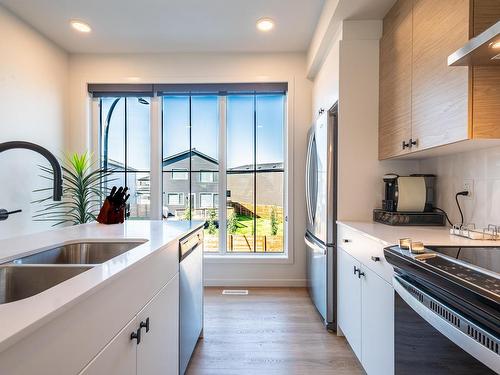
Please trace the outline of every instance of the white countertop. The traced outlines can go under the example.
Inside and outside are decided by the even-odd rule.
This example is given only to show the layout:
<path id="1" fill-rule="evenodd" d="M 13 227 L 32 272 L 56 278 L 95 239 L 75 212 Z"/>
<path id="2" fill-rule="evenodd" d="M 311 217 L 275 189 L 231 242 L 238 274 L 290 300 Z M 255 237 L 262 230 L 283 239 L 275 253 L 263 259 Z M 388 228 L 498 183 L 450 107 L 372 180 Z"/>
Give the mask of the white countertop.
<path id="1" fill-rule="evenodd" d="M 104 285 L 118 274 L 137 262 L 145 258 L 173 241 L 177 241 L 187 234 L 201 227 L 204 223 L 196 221 L 134 221 L 130 220 L 123 224 L 109 225 L 94 223 L 51 230 L 35 234 L 0 240 L 0 264 L 25 255 L 33 254 L 58 245 L 81 241 L 108 241 L 143 240 L 147 241 L 135 248 L 110 260 L 61 283 L 41 293 L 25 299 L 0 305 L 0 352 L 21 337 L 30 332 Z"/>
<path id="2" fill-rule="evenodd" d="M 484 240 L 473 240 L 449 234 L 449 227 L 415 226 L 393 226 L 372 222 L 350 221 L 337 221 L 337 224 L 344 225 L 365 235 L 377 241 L 379 241 L 385 246 L 395 245 L 399 243 L 399 238 L 410 238 L 415 241 L 422 241 L 425 246 L 500 246 L 500 241 Z"/>

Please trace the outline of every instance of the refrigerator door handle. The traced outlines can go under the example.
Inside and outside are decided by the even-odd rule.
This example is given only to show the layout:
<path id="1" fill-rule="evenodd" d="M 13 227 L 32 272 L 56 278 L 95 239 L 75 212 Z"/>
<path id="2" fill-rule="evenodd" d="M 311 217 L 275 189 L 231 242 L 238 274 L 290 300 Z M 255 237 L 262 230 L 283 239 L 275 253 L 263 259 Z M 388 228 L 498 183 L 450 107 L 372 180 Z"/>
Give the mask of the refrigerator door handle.
<path id="1" fill-rule="evenodd" d="M 327 255 L 327 247 L 323 248 L 310 240 L 305 235 L 304 240 L 306 245 L 310 248 L 314 250 L 314 251 L 323 255 Z"/>
<path id="2" fill-rule="evenodd" d="M 308 219 L 311 224 L 313 223 L 311 210 L 310 193 L 310 169 L 312 142 L 313 136 L 312 134 L 309 136 L 307 148 L 306 163 L 305 183 L 306 201 L 306 208 Z"/>

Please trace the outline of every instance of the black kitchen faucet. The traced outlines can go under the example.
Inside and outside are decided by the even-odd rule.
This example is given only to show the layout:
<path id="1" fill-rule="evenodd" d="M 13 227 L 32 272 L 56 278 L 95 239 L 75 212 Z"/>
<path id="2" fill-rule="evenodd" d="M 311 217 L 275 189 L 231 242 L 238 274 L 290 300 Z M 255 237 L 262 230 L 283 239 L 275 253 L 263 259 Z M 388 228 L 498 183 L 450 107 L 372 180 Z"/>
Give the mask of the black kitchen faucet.
<path id="1" fill-rule="evenodd" d="M 52 167 L 54 177 L 53 186 L 53 201 L 59 201 L 62 199 L 63 189 L 62 170 L 60 164 L 55 156 L 49 151 L 43 147 L 39 145 L 33 143 L 22 141 L 10 141 L 8 142 L 0 143 L 0 153 L 8 150 L 15 149 L 26 149 L 34 151 L 42 155 L 48 160 Z M 0 220 L 6 220 L 10 214 L 20 212 L 22 210 L 18 210 L 9 212 L 3 209 L 0 209 Z"/>

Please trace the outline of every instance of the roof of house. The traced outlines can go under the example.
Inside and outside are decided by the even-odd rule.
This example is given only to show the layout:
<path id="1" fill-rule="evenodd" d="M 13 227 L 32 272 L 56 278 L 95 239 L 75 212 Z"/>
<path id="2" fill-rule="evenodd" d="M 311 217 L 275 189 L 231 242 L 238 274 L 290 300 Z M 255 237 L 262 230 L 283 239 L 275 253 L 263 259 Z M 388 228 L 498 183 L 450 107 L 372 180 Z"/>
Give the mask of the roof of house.
<path id="1" fill-rule="evenodd" d="M 173 164 L 179 161 L 184 160 L 190 157 L 190 151 L 186 150 L 163 159 L 162 163 L 163 167 Z M 192 150 L 191 148 L 191 153 L 216 165 L 218 165 L 218 161 L 215 159 L 193 148 Z"/>
<path id="2" fill-rule="evenodd" d="M 163 159 L 163 167 L 170 165 L 182 160 L 188 159 L 190 156 L 189 150 L 184 151 Z M 274 163 L 263 163 L 257 164 L 256 170 L 263 170 L 267 171 L 276 170 L 282 171 L 284 166 L 282 162 L 278 162 Z M 207 155 L 193 148 L 191 151 L 193 154 L 214 164 L 214 165 L 218 165 L 218 161 L 210 156 Z M 228 171 L 246 171 L 253 170 L 253 164 L 244 165 L 231 168 L 229 168 Z"/>

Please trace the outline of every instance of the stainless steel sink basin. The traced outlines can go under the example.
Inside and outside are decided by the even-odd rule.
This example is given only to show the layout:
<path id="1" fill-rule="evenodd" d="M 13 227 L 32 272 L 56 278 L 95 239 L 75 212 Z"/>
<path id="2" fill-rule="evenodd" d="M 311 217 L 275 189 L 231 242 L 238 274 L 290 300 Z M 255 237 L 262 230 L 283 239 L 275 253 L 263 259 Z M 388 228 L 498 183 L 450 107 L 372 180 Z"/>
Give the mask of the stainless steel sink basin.
<path id="1" fill-rule="evenodd" d="M 31 255 L 17 259 L 11 262 L 15 264 L 99 264 L 107 261 L 132 249 L 144 243 L 143 241 L 127 242 L 83 242 L 59 246 Z"/>
<path id="2" fill-rule="evenodd" d="M 33 296 L 58 284 L 75 276 L 92 268 L 92 266 L 72 266 L 30 265 L 19 265 L 0 265 L 0 304 L 12 302 Z"/>

